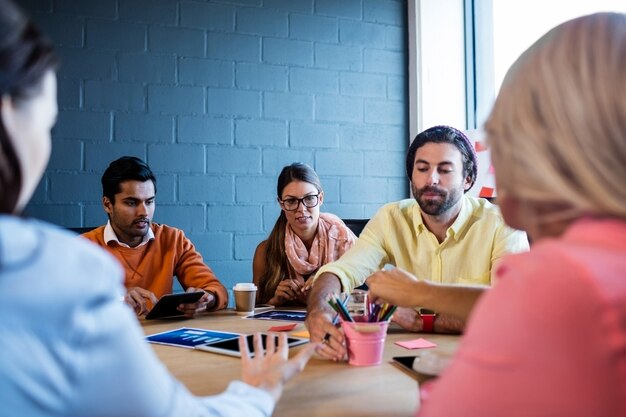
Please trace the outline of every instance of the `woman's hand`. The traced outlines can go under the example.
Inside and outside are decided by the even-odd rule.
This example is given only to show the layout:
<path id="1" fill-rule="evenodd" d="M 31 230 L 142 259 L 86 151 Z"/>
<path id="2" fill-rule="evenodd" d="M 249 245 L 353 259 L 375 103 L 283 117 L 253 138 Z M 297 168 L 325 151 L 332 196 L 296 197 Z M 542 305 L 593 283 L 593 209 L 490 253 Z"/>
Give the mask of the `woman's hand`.
<path id="1" fill-rule="evenodd" d="M 319 348 L 319 344 L 313 343 L 308 344 L 289 361 L 288 356 L 287 334 L 283 333 L 277 334 L 270 332 L 267 336 L 266 350 L 264 352 L 260 334 L 256 333 L 254 337 L 254 348 L 255 356 L 251 358 L 245 335 L 241 335 L 239 339 L 239 345 L 242 356 L 242 381 L 251 385 L 267 391 L 276 402 L 280 398 L 284 383 L 302 371 L 313 353 Z M 278 335 L 278 344 L 275 343 Z"/>
<path id="2" fill-rule="evenodd" d="M 277 287 L 274 296 L 269 302 L 269 304 L 277 305 L 281 305 L 289 301 L 302 300 L 306 303 L 306 294 L 304 294 L 303 290 L 305 286 L 305 281 L 300 277 L 293 279 L 283 279 Z"/>
<path id="3" fill-rule="evenodd" d="M 395 268 L 388 271 L 379 271 L 367 278 L 366 283 L 369 289 L 369 300 L 374 303 L 378 298 L 389 303 L 403 307 L 412 307 L 416 306 L 416 295 L 419 295 L 416 289 L 420 281 L 413 275 L 399 268 Z"/>

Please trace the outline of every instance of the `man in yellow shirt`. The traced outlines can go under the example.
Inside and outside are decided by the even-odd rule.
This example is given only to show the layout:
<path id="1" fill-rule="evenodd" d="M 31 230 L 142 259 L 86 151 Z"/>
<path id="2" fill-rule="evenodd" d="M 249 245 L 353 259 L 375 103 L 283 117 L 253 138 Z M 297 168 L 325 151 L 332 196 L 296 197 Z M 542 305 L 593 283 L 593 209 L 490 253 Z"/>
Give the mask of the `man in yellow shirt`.
<path id="1" fill-rule="evenodd" d="M 462 132 L 447 126 L 436 126 L 418 134 L 407 152 L 407 172 L 415 199 L 409 199 L 385 205 L 368 223 L 354 246 L 337 261 L 322 267 L 311 282 L 308 306 L 307 324 L 313 341 L 325 340 L 326 346 L 320 353 L 328 358 L 339 359 L 345 354 L 342 334 L 332 324 L 333 312 L 323 300 L 328 293 L 349 292 L 386 264 L 390 264 L 408 271 L 418 278 L 438 283 L 474 286 L 487 286 L 491 284 L 495 263 L 506 254 L 528 250 L 528 242 L 525 233 L 506 227 L 497 207 L 485 200 L 464 195 L 475 183 L 477 172 L 477 158 L 472 144 Z M 456 318 L 418 309 L 398 308 L 392 320 L 408 330 L 432 332 L 461 332 L 465 323 Z M 472 303 L 480 295 L 480 291 L 469 291 L 467 302 Z"/>

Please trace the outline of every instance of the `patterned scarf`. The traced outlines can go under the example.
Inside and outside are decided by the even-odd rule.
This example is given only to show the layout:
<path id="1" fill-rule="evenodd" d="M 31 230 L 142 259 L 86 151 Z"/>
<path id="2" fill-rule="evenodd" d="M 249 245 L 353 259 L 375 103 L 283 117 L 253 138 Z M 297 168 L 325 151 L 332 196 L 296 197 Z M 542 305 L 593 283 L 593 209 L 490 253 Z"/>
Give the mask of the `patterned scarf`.
<path id="1" fill-rule="evenodd" d="M 287 257 L 292 268 L 290 272 L 295 274 L 292 278 L 301 277 L 304 279 L 314 273 L 322 266 L 328 263 L 335 261 L 353 245 L 357 239 L 353 232 L 335 215 L 328 213 L 320 213 L 316 235 L 313 241 L 309 252 L 304 243 L 291 228 L 288 223 L 286 227 L 285 240 L 285 248 Z"/>

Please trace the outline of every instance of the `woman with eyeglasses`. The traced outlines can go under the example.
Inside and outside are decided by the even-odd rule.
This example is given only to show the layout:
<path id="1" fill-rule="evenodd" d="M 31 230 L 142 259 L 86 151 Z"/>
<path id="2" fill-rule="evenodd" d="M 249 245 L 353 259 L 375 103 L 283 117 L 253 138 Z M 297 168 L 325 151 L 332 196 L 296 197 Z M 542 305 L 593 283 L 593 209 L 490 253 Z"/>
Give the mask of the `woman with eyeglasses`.
<path id="1" fill-rule="evenodd" d="M 357 239 L 354 233 L 335 215 L 328 213 L 320 213 L 320 207 L 323 203 L 324 193 L 318 175 L 310 166 L 302 163 L 294 163 L 283 168 L 278 178 L 277 191 L 277 199 L 282 211 L 267 239 L 259 244 L 255 252 L 253 263 L 253 281 L 258 287 L 257 302 L 279 306 L 287 304 L 292 305 L 306 305 L 307 293 L 304 289 L 305 281 L 323 265 L 337 259 L 351 247 Z"/>

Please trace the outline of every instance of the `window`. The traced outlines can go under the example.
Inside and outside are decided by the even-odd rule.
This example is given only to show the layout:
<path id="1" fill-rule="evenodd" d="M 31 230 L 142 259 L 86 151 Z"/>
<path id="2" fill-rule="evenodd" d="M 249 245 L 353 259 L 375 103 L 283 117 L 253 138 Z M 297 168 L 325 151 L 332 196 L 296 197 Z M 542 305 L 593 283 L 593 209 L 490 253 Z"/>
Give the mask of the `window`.
<path id="1" fill-rule="evenodd" d="M 440 124 L 451 125 L 461 129 L 466 128 L 466 96 L 464 6 L 464 0 L 408 0 L 409 44 L 409 123 L 410 139 L 414 138 L 419 132 L 429 127 Z"/>
<path id="2" fill-rule="evenodd" d="M 610 11 L 626 13 L 626 3 L 622 0 L 528 0 L 513 2 L 509 0 L 496 0 L 490 1 L 468 0 L 472 5 L 466 9 L 477 21 L 482 20 L 488 26 L 487 30 L 483 29 L 478 33 L 474 32 L 475 65 L 474 70 L 477 74 L 475 87 L 476 127 L 480 127 L 487 116 L 506 73 L 519 55 L 550 29 L 563 22 L 579 16 L 604 11 Z"/>
<path id="3" fill-rule="evenodd" d="M 529 0 L 519 1 L 497 0 L 408 0 L 409 44 L 409 88 L 410 140 L 422 130 L 437 124 L 446 124 L 465 129 L 479 129 L 482 125 L 492 107 L 496 94 L 508 69 L 521 53 L 552 27 L 572 18 L 601 11 L 613 11 L 626 13 L 626 2 L 622 0 Z"/>

